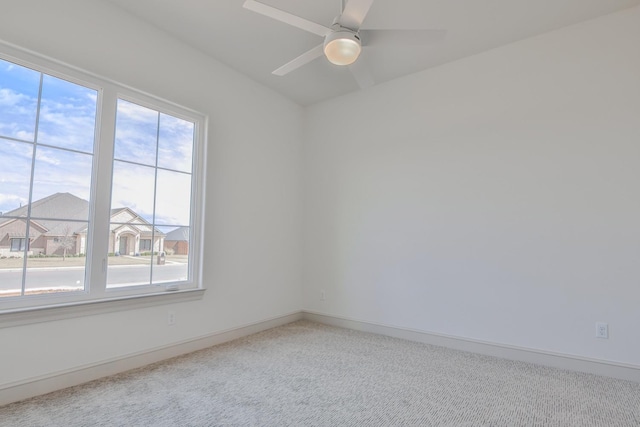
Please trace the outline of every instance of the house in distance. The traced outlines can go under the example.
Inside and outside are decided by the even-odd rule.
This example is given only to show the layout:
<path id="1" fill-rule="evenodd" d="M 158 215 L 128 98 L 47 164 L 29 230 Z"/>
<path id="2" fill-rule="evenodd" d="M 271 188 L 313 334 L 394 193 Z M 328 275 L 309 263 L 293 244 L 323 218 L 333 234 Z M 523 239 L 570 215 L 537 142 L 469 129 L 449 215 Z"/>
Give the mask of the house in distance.
<path id="1" fill-rule="evenodd" d="M 165 239 L 164 246 L 166 251 L 170 254 L 172 250 L 174 255 L 189 255 L 189 227 L 179 227 L 174 230 L 166 234 Z"/>
<path id="2" fill-rule="evenodd" d="M 86 254 L 89 208 L 89 202 L 70 193 L 56 193 L 31 203 L 31 214 L 27 235 L 27 219 L 29 204 L 4 213 L 0 217 L 0 257 L 19 257 L 35 255 L 57 256 Z M 142 217 L 128 207 L 111 209 L 109 241 L 109 253 L 125 255 L 134 255 L 142 252 L 163 251 L 165 235 Z"/>

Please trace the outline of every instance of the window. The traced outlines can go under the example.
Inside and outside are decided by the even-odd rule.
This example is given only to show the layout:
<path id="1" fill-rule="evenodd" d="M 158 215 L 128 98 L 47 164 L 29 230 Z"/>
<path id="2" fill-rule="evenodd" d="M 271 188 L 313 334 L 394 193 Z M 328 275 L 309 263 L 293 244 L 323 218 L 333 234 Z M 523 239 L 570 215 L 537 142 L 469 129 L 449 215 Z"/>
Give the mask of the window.
<path id="1" fill-rule="evenodd" d="M 10 247 L 10 251 L 13 252 L 20 252 L 25 250 L 26 248 L 26 239 L 24 238 L 12 238 L 11 240 Z"/>
<path id="2" fill-rule="evenodd" d="M 115 300 L 142 295 L 201 288 L 199 238 L 202 204 L 201 190 L 204 152 L 202 132 L 204 117 L 197 113 L 147 96 L 104 80 L 0 44 L 0 171 L 0 310 L 99 300 Z M 187 256 L 164 255 L 164 237 L 179 228 L 188 230 L 192 247 Z"/>
<path id="3" fill-rule="evenodd" d="M 117 104 L 111 204 L 113 214 L 110 227 L 110 242 L 121 256 L 137 254 L 143 251 L 164 252 L 164 239 L 167 233 L 181 227 L 189 227 L 190 221 L 193 144 L 195 123 L 119 98 Z M 153 253 L 137 257 L 138 266 L 136 270 L 128 269 L 126 275 L 118 274 L 118 259 L 110 258 L 107 284 L 107 288 L 161 283 L 186 280 L 188 276 L 188 258 L 176 257 L 168 264 L 154 263 Z"/>
<path id="4" fill-rule="evenodd" d="M 152 239 L 141 239 L 140 242 L 140 252 L 152 251 L 151 250 L 151 243 Z"/>
<path id="5" fill-rule="evenodd" d="M 85 258 L 71 268 L 71 261 L 64 264 L 42 261 L 33 255 L 48 255 L 47 241 L 51 234 L 58 234 L 58 230 L 67 229 L 74 233 L 89 226 L 89 198 L 92 176 L 93 153 L 98 91 L 0 59 L 0 155 L 4 165 L 0 187 L 0 211 L 5 212 L 0 219 L 0 234 L 18 233 L 31 238 L 31 246 L 27 247 L 25 238 L 11 239 L 11 252 L 24 259 L 21 274 L 12 274 L 1 282 L 8 283 L 0 296 L 19 296 L 84 289 Z M 45 276 L 41 273 L 43 267 L 66 267 L 62 270 L 54 270 Z M 54 274 L 58 275 L 55 285 L 42 286 Z M 8 275 L 3 266 L 0 258 L 0 274 Z"/>

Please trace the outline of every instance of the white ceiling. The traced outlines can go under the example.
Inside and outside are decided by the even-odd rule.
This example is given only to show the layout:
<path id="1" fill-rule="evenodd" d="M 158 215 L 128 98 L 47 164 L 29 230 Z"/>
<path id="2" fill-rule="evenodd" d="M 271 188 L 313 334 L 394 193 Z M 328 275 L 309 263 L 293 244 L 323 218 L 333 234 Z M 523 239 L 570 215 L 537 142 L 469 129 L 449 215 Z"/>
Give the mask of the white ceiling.
<path id="1" fill-rule="evenodd" d="M 107 0 L 165 31 L 173 36 L 302 105 L 308 105 L 360 89 L 347 68 L 332 65 L 322 57 L 283 77 L 273 76 L 272 71 L 309 49 L 321 43 L 322 38 L 244 9 L 242 0 Z M 532 36 L 640 4 L 639 0 L 375 0 L 362 28 L 375 29 L 444 29 L 448 32 L 445 41 L 424 47 L 367 48 L 359 60 L 366 61 L 377 84 Z M 262 2 L 329 27 L 340 11 L 341 0 L 261 0 Z"/>

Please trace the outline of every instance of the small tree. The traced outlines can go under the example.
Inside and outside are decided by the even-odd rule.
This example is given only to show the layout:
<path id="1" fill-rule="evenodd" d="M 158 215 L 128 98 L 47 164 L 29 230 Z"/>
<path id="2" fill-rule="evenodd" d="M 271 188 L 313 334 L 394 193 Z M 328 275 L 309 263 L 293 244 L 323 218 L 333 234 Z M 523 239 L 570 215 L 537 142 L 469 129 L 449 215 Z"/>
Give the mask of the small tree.
<path id="1" fill-rule="evenodd" d="M 75 236 L 73 235 L 69 226 L 64 227 L 64 235 L 60 239 L 59 243 L 59 247 L 63 249 L 63 261 L 66 259 L 67 251 L 75 247 Z"/>

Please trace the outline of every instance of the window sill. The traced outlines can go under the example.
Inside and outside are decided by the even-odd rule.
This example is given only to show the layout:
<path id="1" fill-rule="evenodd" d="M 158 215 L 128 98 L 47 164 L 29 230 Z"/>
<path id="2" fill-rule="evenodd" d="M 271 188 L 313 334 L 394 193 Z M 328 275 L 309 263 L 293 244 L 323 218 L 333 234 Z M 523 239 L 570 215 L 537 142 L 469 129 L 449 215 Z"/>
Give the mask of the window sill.
<path id="1" fill-rule="evenodd" d="M 0 328 L 5 328 L 31 324 L 113 312 L 118 311 L 133 309 L 198 300 L 202 298 L 205 290 L 200 288 L 133 296 L 109 298 L 78 302 L 0 311 Z"/>

